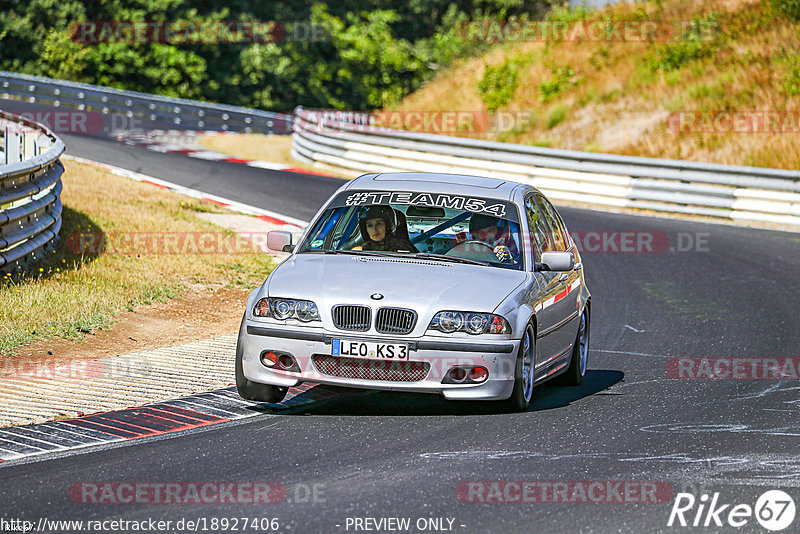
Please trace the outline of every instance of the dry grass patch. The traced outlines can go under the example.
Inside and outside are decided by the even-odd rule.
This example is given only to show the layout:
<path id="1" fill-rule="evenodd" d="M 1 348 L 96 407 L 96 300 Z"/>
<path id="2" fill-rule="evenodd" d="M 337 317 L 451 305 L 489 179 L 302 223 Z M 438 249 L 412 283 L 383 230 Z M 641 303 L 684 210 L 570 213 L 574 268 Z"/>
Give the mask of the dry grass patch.
<path id="1" fill-rule="evenodd" d="M 237 134 L 227 134 L 225 135 L 209 135 L 201 136 L 198 140 L 201 145 L 211 150 L 240 158 L 251 160 L 262 160 L 308 170 L 314 173 L 321 173 L 321 168 L 294 159 L 291 155 L 291 135 Z M 343 178 L 348 178 L 352 176 L 325 167 L 324 173 Z"/>
<path id="2" fill-rule="evenodd" d="M 791 128 L 776 133 L 714 132 L 677 131 L 668 125 L 669 114 L 682 111 L 714 113 L 732 111 L 758 112 L 785 111 L 800 113 L 800 24 L 773 10 L 771 3 L 748 0 L 664 0 L 632 3 L 621 3 L 593 12 L 556 12 L 555 17 L 584 17 L 588 20 L 641 21 L 662 21 L 680 29 L 669 42 L 601 40 L 505 43 L 497 46 L 483 56 L 458 62 L 395 107 L 402 110 L 486 110 L 490 96 L 478 90 L 485 75 L 505 65 L 516 73 L 506 89 L 514 95 L 497 108 L 502 113 L 526 112 L 530 118 L 510 130 L 484 133 L 450 133 L 457 135 L 526 144 L 634 155 L 795 169 L 800 168 L 800 132 Z M 698 28 L 717 28 L 698 38 Z"/>
<path id="3" fill-rule="evenodd" d="M 130 252 L 131 248 L 118 248 L 122 253 L 110 253 L 111 246 L 100 252 L 79 253 L 79 236 L 82 232 L 89 239 L 127 235 L 152 235 L 156 233 L 205 232 L 233 237 L 232 233 L 218 226 L 201 220 L 194 215 L 197 211 L 222 211 L 216 206 L 191 200 L 174 193 L 118 177 L 93 167 L 64 160 L 63 223 L 57 248 L 51 257 L 28 272 L 2 277 L 0 284 L 0 354 L 10 354 L 19 346 L 50 337 L 78 338 L 92 330 L 109 328 L 119 312 L 155 302 L 162 302 L 181 296 L 189 288 L 239 287 L 252 288 L 262 283 L 273 267 L 267 254 L 214 254 L 180 253 L 162 254 Z"/>
<path id="4" fill-rule="evenodd" d="M 224 135 L 206 135 L 199 137 L 198 141 L 203 146 L 211 150 L 227 154 L 244 159 L 259 160 L 298 166 L 303 165 L 291 156 L 291 135 L 238 134 L 226 134 Z"/>

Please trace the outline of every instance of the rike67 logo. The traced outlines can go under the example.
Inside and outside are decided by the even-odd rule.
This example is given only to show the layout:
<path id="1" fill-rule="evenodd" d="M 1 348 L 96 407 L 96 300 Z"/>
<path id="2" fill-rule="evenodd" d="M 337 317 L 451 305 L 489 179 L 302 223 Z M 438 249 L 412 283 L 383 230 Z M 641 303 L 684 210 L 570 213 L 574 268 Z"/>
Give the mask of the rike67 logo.
<path id="1" fill-rule="evenodd" d="M 793 523 L 796 511 L 794 501 L 791 496 L 780 490 L 770 490 L 762 494 L 756 501 L 754 507 L 744 503 L 734 504 L 721 502 L 719 492 L 715 492 L 711 498 L 708 494 L 702 494 L 698 500 L 690 493 L 677 493 L 668 521 L 667 526 L 698 527 L 720 527 L 727 526 L 739 528 L 751 522 L 753 518 L 764 528 L 771 531 L 780 531 L 785 529 Z"/>

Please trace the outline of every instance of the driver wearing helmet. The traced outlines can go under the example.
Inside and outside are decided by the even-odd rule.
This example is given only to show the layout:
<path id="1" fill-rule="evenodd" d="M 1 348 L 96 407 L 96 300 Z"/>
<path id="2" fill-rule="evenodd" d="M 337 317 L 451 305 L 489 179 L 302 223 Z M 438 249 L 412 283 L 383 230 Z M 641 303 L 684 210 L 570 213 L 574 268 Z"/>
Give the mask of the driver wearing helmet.
<path id="1" fill-rule="evenodd" d="M 515 259 L 519 254 L 517 245 L 511 236 L 510 228 L 507 221 L 485 214 L 476 213 L 471 216 L 469 226 L 469 232 L 473 239 L 487 244 L 492 248 L 495 255 L 502 263 L 516 263 Z"/>
<path id="2" fill-rule="evenodd" d="M 402 250 L 416 252 L 416 248 L 409 242 L 398 236 L 398 229 L 394 210 L 388 206 L 373 206 L 361 211 L 359 218 L 359 228 L 364 241 L 361 250 L 372 251 L 397 251 Z"/>

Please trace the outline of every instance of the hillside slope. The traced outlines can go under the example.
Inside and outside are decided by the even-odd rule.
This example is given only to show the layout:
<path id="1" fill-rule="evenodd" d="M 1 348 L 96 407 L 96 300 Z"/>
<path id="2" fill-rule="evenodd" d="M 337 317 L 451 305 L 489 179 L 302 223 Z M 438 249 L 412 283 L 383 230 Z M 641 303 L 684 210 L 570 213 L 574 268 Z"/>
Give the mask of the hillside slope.
<path id="1" fill-rule="evenodd" d="M 549 23 L 565 22 L 568 29 L 557 38 L 533 39 L 504 39 L 492 25 L 479 26 L 464 38 L 490 38 L 499 43 L 481 57 L 461 61 L 395 106 L 397 110 L 448 110 L 489 111 L 517 119 L 512 129 L 450 134 L 569 149 L 793 169 L 800 169 L 800 25 L 791 10 L 800 10 L 792 0 L 753 1 L 743 0 L 666 0 L 619 4 L 600 11 L 556 11 Z M 601 21 L 612 26 L 608 36 L 592 31 L 592 25 Z M 625 36 L 625 23 L 641 32 Z"/>

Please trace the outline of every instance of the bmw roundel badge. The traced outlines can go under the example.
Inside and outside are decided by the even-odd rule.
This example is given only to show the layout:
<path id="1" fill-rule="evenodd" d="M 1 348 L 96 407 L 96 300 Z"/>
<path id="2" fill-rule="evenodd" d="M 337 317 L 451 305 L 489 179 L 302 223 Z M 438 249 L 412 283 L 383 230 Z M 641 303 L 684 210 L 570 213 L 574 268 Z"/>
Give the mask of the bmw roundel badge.
<path id="1" fill-rule="evenodd" d="M 372 293 L 374 294 L 370 295 L 370 298 L 374 300 L 380 300 L 384 298 L 384 297 L 385 296 L 380 293 Z"/>

